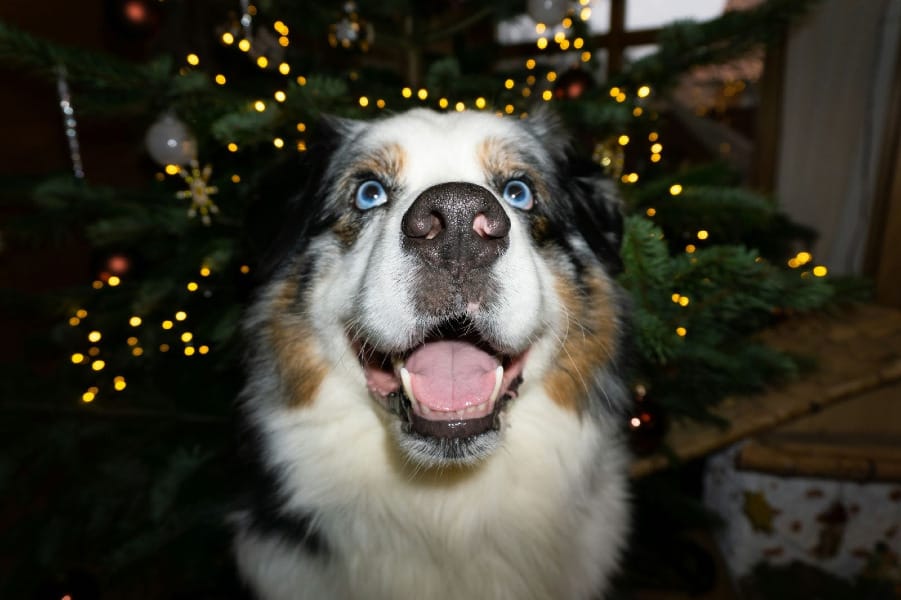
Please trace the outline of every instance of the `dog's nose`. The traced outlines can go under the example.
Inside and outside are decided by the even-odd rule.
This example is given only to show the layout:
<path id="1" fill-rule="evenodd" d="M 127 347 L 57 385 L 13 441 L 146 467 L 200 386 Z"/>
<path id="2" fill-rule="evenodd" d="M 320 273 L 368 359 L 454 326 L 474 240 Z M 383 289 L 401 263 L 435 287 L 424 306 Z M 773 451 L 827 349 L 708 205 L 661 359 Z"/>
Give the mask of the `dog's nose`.
<path id="1" fill-rule="evenodd" d="M 490 265 L 505 252 L 509 244 L 510 221 L 502 207 L 490 191 L 476 184 L 461 182 L 449 182 L 430 187 L 420 194 L 402 218 L 403 243 L 405 248 L 433 266 L 449 270 L 456 276 L 466 270 Z"/>

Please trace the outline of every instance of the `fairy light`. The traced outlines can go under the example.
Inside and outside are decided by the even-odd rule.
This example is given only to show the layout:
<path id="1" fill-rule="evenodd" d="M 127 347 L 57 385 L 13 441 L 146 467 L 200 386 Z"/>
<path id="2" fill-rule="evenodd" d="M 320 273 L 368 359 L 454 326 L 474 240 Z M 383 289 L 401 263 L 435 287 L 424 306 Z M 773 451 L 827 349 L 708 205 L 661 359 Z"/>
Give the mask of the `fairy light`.
<path id="1" fill-rule="evenodd" d="M 568 29 L 572 27 L 573 23 L 572 19 L 569 17 L 565 17 L 562 21 L 561 23 L 564 28 Z"/>
<path id="2" fill-rule="evenodd" d="M 182 310 L 183 311 L 177 311 L 174 316 L 176 320 L 180 322 L 185 321 L 187 317 L 187 313 L 186 312 Z"/>
<path id="3" fill-rule="evenodd" d="M 630 140 L 629 136 L 625 135 L 620 135 L 617 140 L 619 145 L 624 146 L 628 144 Z"/>
<path id="4" fill-rule="evenodd" d="M 681 307 L 689 306 L 687 305 L 690 303 L 690 299 L 687 296 L 681 296 L 678 302 Z"/>
<path id="5" fill-rule="evenodd" d="M 296 148 L 298 152 L 304 152 L 308 149 L 307 148 L 305 141 L 302 140 L 297 142 Z"/>
<path id="6" fill-rule="evenodd" d="M 92 357 L 95 357 L 99 355 L 100 351 L 99 347 L 94 346 L 88 349 L 88 355 Z"/>
<path id="7" fill-rule="evenodd" d="M 281 36 L 278 38 L 278 42 L 282 47 L 286 47 L 289 46 L 290 42 L 289 38 L 286 36 Z"/>
<path id="8" fill-rule="evenodd" d="M 487 104 L 486 98 L 482 97 L 478 97 L 475 101 L 475 106 L 480 110 L 485 108 Z"/>
<path id="9" fill-rule="evenodd" d="M 545 101 L 550 101 L 553 97 L 553 92 L 550 90 L 546 90 L 542 92 L 542 99 Z"/>
<path id="10" fill-rule="evenodd" d="M 93 402 L 96 397 L 97 392 L 92 390 L 94 390 L 97 388 L 91 388 L 84 392 L 81 397 L 82 402 L 89 403 Z"/>
<path id="11" fill-rule="evenodd" d="M 96 280 L 92 282 L 92 288 L 96 290 L 98 290 L 102 288 L 104 284 L 101 280 Z"/>
<path id="12" fill-rule="evenodd" d="M 198 290 L 199 286 L 196 282 L 192 281 L 187 283 L 186 288 L 189 292 L 194 292 Z"/>
<path id="13" fill-rule="evenodd" d="M 706 230 L 699 230 L 696 235 L 699 240 L 704 240 L 708 239 L 710 233 Z"/>
<path id="14" fill-rule="evenodd" d="M 278 20 L 273 23 L 273 27 L 279 34 L 284 35 L 289 35 L 289 29 L 285 23 L 280 20 Z"/>
<path id="15" fill-rule="evenodd" d="M 198 351 L 201 355 L 205 355 L 210 351 L 209 346 L 205 345 L 202 345 L 198 347 Z"/>
<path id="16" fill-rule="evenodd" d="M 544 23 L 538 22 L 540 23 L 536 23 L 535 29 L 537 34 L 541 35 L 542 34 L 546 31 L 546 24 Z"/>
<path id="17" fill-rule="evenodd" d="M 195 352 L 195 348 L 191 346 L 186 346 L 184 349 L 184 355 L 187 356 L 193 356 Z"/>
<path id="18" fill-rule="evenodd" d="M 92 370 L 99 372 L 100 371 L 104 369 L 106 365 L 105 361 L 101 360 L 102 359 L 97 359 L 92 362 L 91 366 Z"/>
<path id="19" fill-rule="evenodd" d="M 113 275 L 108 278 L 107 282 L 111 287 L 115 287 L 119 285 L 121 283 L 121 279 L 117 276 Z"/>
<path id="20" fill-rule="evenodd" d="M 241 179 L 240 175 L 236 174 L 232 174 L 230 178 L 231 182 L 235 184 L 240 183 Z"/>
<path id="21" fill-rule="evenodd" d="M 222 43 L 226 45 L 230 45 L 234 43 L 234 39 L 235 39 L 233 34 L 229 32 L 226 32 L 222 34 L 221 39 Z"/>
<path id="22" fill-rule="evenodd" d="M 649 217 L 654 217 L 656 214 L 656 209 L 652 207 L 651 207 L 646 210 L 646 215 Z"/>
<path id="23" fill-rule="evenodd" d="M 812 256 L 809 252 L 803 251 L 797 254 L 796 259 L 800 265 L 806 264 L 812 260 Z"/>
<path id="24" fill-rule="evenodd" d="M 674 185 L 670 186 L 669 191 L 670 195 L 675 196 L 676 196 L 682 193 L 683 189 L 682 185 L 678 184 L 672 184 Z"/>
<path id="25" fill-rule="evenodd" d="M 639 98 L 645 98 L 649 96 L 651 91 L 649 86 L 645 85 L 641 85 L 638 89 L 636 93 Z"/>
<path id="26" fill-rule="evenodd" d="M 376 100 L 376 106 L 380 109 L 384 109 L 386 105 L 386 101 L 384 99 L 380 98 Z"/>
<path id="27" fill-rule="evenodd" d="M 676 328 L 676 334 L 680 337 L 685 337 L 687 334 L 687 329 L 684 327 L 682 327 L 681 326 Z"/>
<path id="28" fill-rule="evenodd" d="M 530 58 L 526 61 L 525 65 L 528 70 L 532 70 L 536 67 L 536 63 L 537 64 L 535 59 Z"/>
<path id="29" fill-rule="evenodd" d="M 227 78 L 222 74 L 216 74 L 214 78 L 215 83 L 219 85 L 225 85 L 227 81 Z"/>
<path id="30" fill-rule="evenodd" d="M 531 86 L 535 85 L 536 81 L 537 81 L 535 76 L 533 75 L 529 75 L 526 79 L 526 81 L 527 85 Z"/>
<path id="31" fill-rule="evenodd" d="M 617 95 L 615 99 L 617 103 L 624 103 L 627 98 L 626 94 L 622 92 L 621 93 Z"/>
<path id="32" fill-rule="evenodd" d="M 675 303 L 679 303 L 681 296 L 679 293 L 673 293 L 671 297 L 671 300 Z"/>
<path id="33" fill-rule="evenodd" d="M 303 76 L 298 76 L 296 79 L 297 84 L 301 86 L 303 86 L 307 85 L 307 78 Z"/>
<path id="34" fill-rule="evenodd" d="M 138 357 L 142 356 L 144 352 L 142 348 L 140 347 L 136 347 L 132 349 L 132 354 L 134 357 Z"/>
<path id="35" fill-rule="evenodd" d="M 402 97 L 408 99 L 412 97 L 412 89 L 408 87 L 404 87 L 403 89 L 402 87 L 401 93 Z"/>
<path id="36" fill-rule="evenodd" d="M 71 355 L 70 359 L 73 364 L 80 364 L 85 361 L 85 356 L 81 353 L 76 352 Z"/>
<path id="37" fill-rule="evenodd" d="M 548 44 L 548 40 L 544 37 L 540 37 L 536 42 L 536 44 L 539 50 L 543 50 L 547 48 Z"/>
<path id="38" fill-rule="evenodd" d="M 554 38 L 553 38 L 556 43 L 559 43 L 565 39 L 565 33 L 561 31 L 557 31 L 559 32 L 555 33 Z"/>
<path id="39" fill-rule="evenodd" d="M 592 56 L 590 52 L 588 51 L 583 51 L 580 57 L 582 62 L 588 62 L 590 61 Z"/>
<path id="40" fill-rule="evenodd" d="M 507 78 L 504 83 L 504 87 L 509 90 L 512 89 L 515 85 L 515 83 L 513 79 Z"/>
<path id="41" fill-rule="evenodd" d="M 364 96 L 361 96 L 358 100 L 359 105 L 364 108 L 368 106 L 369 105 L 369 101 L 368 97 Z"/>
<path id="42" fill-rule="evenodd" d="M 227 144 L 227 149 L 228 151 L 233 153 L 238 151 L 238 146 L 235 142 L 231 142 Z"/>
<path id="43" fill-rule="evenodd" d="M 564 39 L 558 43 L 561 50 L 565 51 L 569 49 L 570 45 L 570 41 L 566 39 Z"/>
<path id="44" fill-rule="evenodd" d="M 650 132 L 648 136 L 648 140 L 651 142 L 655 142 L 658 140 L 659 136 L 660 135 L 656 132 Z"/>
<path id="45" fill-rule="evenodd" d="M 102 338 L 102 335 L 100 331 L 98 331 L 94 330 L 89 333 L 87 337 L 90 342 L 95 343 L 99 342 Z"/>
<path id="46" fill-rule="evenodd" d="M 514 105 L 510 104 L 507 104 L 504 108 L 504 112 L 509 115 L 514 114 L 512 113 L 516 110 L 515 109 Z"/>
<path id="47" fill-rule="evenodd" d="M 590 19 L 591 15 L 592 12 L 590 7 L 586 6 L 580 10 L 579 17 L 582 21 L 587 21 Z"/>
<path id="48" fill-rule="evenodd" d="M 662 157 L 661 154 L 654 153 L 656 154 L 651 154 L 650 158 L 651 162 L 656 163 L 660 161 Z"/>
<path id="49" fill-rule="evenodd" d="M 245 264 L 246 265 L 241 265 L 239 269 L 240 273 L 244 274 L 248 274 L 250 272 L 250 268 L 249 266 Z"/>
<path id="50" fill-rule="evenodd" d="M 462 101 L 458 101 L 455 105 L 454 107 L 457 112 L 461 112 L 465 110 L 465 105 Z"/>
<path id="51" fill-rule="evenodd" d="M 281 90 L 277 90 L 273 95 L 276 101 L 281 103 L 285 101 L 287 96 L 285 92 Z"/>
<path id="52" fill-rule="evenodd" d="M 523 88 L 522 92 L 521 92 L 523 97 L 529 97 L 531 94 L 531 89 L 529 88 Z"/>
<path id="53" fill-rule="evenodd" d="M 238 48 L 243 52 L 248 52 L 250 49 L 251 45 L 250 41 L 246 39 L 241 39 L 238 44 Z"/>
<path id="54" fill-rule="evenodd" d="M 254 109 L 258 112 L 264 112 L 266 109 L 266 103 L 261 100 L 256 100 L 253 105 Z"/>
<path id="55" fill-rule="evenodd" d="M 825 277 L 828 273 L 827 267 L 820 265 L 813 267 L 812 272 L 814 276 L 819 277 Z"/>
<path id="56" fill-rule="evenodd" d="M 127 341 L 127 345 L 132 347 L 137 345 L 139 341 L 137 337 L 132 336 L 128 338 L 127 337 L 126 343 Z"/>
<path id="57" fill-rule="evenodd" d="M 306 124 L 302 122 L 298 122 L 296 125 L 296 130 L 301 133 L 305 132 L 307 128 Z"/>
<path id="58" fill-rule="evenodd" d="M 172 329 L 174 325 L 173 321 L 166 319 L 168 320 L 164 320 L 161 324 L 162 329 L 167 330 L 168 330 Z"/>
<path id="59" fill-rule="evenodd" d="M 256 64 L 257 64 L 259 68 L 264 69 L 268 67 L 269 63 L 269 61 L 267 57 L 263 56 L 259 56 L 256 60 Z"/>
<path id="60" fill-rule="evenodd" d="M 289 64 L 285 62 L 281 62 L 283 63 L 280 63 L 278 69 L 280 74 L 285 75 L 287 75 L 286 76 L 290 74 L 291 68 Z"/>
<path id="61" fill-rule="evenodd" d="M 584 45 L 584 39 L 580 37 L 578 37 L 573 40 L 573 47 L 578 50 L 582 48 Z"/>
<path id="62" fill-rule="evenodd" d="M 661 153 L 663 148 L 662 144 L 658 143 L 653 143 L 650 149 L 652 153 Z"/>
<path id="63" fill-rule="evenodd" d="M 75 326 L 79 325 L 81 321 L 78 317 L 74 316 L 69 318 L 69 325 L 74 327 Z"/>
<path id="64" fill-rule="evenodd" d="M 170 350 L 170 346 L 168 344 L 162 343 L 164 344 L 160 344 L 159 348 L 160 352 L 166 353 Z"/>
<path id="65" fill-rule="evenodd" d="M 122 376 L 116 376 L 113 381 L 113 386 L 116 391 L 123 391 L 127 386 L 126 379 Z"/>
<path id="66" fill-rule="evenodd" d="M 189 53 L 186 58 L 186 62 L 192 66 L 195 66 L 199 65 L 200 60 L 198 55 L 194 53 Z"/>
<path id="67" fill-rule="evenodd" d="M 441 97 L 443 98 L 440 98 L 438 103 L 440 108 L 445 109 L 449 106 L 449 101 L 447 98 Z"/>
<path id="68" fill-rule="evenodd" d="M 641 106 L 637 106 L 633 108 L 632 113 L 634 117 L 639 117 L 643 114 L 643 110 Z"/>
<path id="69" fill-rule="evenodd" d="M 420 88 L 417 93 L 417 96 L 420 100 L 425 101 L 428 97 L 428 91 L 424 88 Z"/>
<path id="70" fill-rule="evenodd" d="M 685 252 L 689 254 L 693 254 L 696 250 L 696 246 L 692 244 L 688 244 L 685 248 Z"/>
<path id="71" fill-rule="evenodd" d="M 206 277 L 210 276 L 211 272 L 211 269 L 207 266 L 202 266 L 199 271 L 199 273 L 202 277 Z"/>
<path id="72" fill-rule="evenodd" d="M 283 139 L 281 138 L 277 137 L 273 139 L 273 143 L 274 147 L 278 149 L 282 149 L 284 147 L 285 143 Z"/>
<path id="73" fill-rule="evenodd" d="M 190 332 L 184 332 L 181 336 L 180 338 L 182 342 L 186 343 L 190 342 L 193 338 L 193 334 Z"/>

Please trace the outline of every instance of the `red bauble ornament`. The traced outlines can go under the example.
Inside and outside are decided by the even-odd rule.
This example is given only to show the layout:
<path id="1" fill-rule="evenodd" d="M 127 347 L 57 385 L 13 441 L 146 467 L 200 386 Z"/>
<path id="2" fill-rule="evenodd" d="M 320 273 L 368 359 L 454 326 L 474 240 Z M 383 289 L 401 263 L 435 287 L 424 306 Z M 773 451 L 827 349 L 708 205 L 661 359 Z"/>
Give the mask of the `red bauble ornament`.
<path id="1" fill-rule="evenodd" d="M 580 68 L 572 68 L 559 75 L 555 81 L 553 92 L 556 99 L 576 99 L 580 97 L 595 84 L 590 74 Z"/>
<path id="2" fill-rule="evenodd" d="M 634 407 L 627 417 L 627 427 L 630 445 L 635 454 L 641 456 L 651 454 L 659 450 L 668 427 L 668 421 L 665 410 L 649 396 L 647 388 L 642 384 L 636 384 L 633 388 Z"/>
<path id="3" fill-rule="evenodd" d="M 116 32 L 125 36 L 149 36 L 155 34 L 160 28 L 163 18 L 163 4 L 157 0 L 105 0 L 105 9 L 108 21 Z"/>

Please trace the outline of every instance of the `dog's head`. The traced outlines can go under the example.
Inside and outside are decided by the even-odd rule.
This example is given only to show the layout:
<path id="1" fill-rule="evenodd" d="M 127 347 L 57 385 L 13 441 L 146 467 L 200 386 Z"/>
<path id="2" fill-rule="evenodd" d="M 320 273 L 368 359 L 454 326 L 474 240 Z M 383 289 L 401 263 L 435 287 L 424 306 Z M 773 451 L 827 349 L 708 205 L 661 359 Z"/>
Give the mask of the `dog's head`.
<path id="1" fill-rule="evenodd" d="M 506 429 L 514 425 L 520 401 L 539 408 L 543 402 L 592 418 L 620 401 L 621 387 L 614 373 L 622 328 L 621 299 L 611 275 L 617 270 L 621 221 L 611 188 L 594 175 L 586 176 L 567 159 L 566 145 L 547 116 L 521 120 L 473 112 L 441 114 L 420 109 L 372 122 L 332 121 L 333 140 L 316 184 L 298 201 L 299 223 L 288 223 L 294 239 L 280 256 L 278 270 L 248 318 L 248 330 L 257 341 L 257 363 L 272 363 L 267 381 L 277 380 L 279 400 L 304 411 L 317 403 L 356 403 L 353 410 L 377 412 L 408 459 L 425 466 L 477 463 L 502 445 Z M 342 380 L 341 392 L 324 391 L 328 378 Z"/>

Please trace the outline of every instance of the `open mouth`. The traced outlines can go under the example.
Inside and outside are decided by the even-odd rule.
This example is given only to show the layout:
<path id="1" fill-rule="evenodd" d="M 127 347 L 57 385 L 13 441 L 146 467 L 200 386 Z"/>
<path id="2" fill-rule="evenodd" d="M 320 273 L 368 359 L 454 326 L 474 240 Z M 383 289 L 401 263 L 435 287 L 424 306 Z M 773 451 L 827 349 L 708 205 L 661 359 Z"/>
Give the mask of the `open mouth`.
<path id="1" fill-rule="evenodd" d="M 365 343 L 356 344 L 369 390 L 382 405 L 401 419 L 404 433 L 442 440 L 461 440 L 478 436 L 500 428 L 502 411 L 516 395 L 522 380 L 522 372 L 528 350 L 514 355 L 505 354 L 497 350 L 465 320 L 452 320 L 439 327 L 420 344 L 398 353 L 383 353 Z"/>

